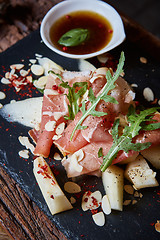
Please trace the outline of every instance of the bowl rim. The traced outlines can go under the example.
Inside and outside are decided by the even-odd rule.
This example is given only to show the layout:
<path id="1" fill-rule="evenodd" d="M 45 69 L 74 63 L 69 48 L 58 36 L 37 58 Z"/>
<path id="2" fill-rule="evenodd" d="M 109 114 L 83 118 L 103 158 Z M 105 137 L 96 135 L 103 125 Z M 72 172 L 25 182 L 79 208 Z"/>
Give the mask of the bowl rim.
<path id="1" fill-rule="evenodd" d="M 126 37 L 124 27 L 123 22 L 118 12 L 109 4 L 103 1 L 99 0 L 65 0 L 65 1 L 59 3 L 52 7 L 46 14 L 42 20 L 40 28 L 40 33 L 42 40 L 48 48 L 60 55 L 64 56 L 65 57 L 76 59 L 85 59 L 94 57 L 100 55 L 109 51 L 113 49 L 119 45 L 124 41 Z M 94 4 L 101 4 L 101 6 L 108 7 L 105 9 L 109 8 L 116 16 L 119 22 L 119 26 L 121 29 L 120 33 L 121 32 L 120 36 L 117 41 L 117 42 L 112 45 L 109 44 L 112 42 L 113 36 L 109 43 L 103 48 L 102 49 L 92 53 L 86 54 L 73 54 L 62 51 L 58 49 L 50 43 L 49 42 L 46 37 L 45 32 L 45 25 L 46 25 L 49 18 L 52 14 L 60 8 L 62 8 L 66 6 L 69 3 L 77 4 L 78 1 L 80 3 L 88 1 L 87 2 L 92 2 L 94 1 Z M 86 11 L 90 11 L 94 12 L 94 10 L 88 10 Z M 62 13 L 60 17 L 64 15 L 66 15 Z M 97 12 L 96 9 L 95 12 Z M 52 22 L 51 26 L 53 24 Z M 81 8 L 80 11 L 82 10 Z"/>

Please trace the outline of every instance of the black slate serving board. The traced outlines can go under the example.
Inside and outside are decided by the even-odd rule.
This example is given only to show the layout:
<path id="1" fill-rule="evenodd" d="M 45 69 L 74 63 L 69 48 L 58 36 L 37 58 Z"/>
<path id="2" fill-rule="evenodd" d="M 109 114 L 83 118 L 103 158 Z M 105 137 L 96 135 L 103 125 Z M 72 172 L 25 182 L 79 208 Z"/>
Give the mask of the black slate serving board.
<path id="1" fill-rule="evenodd" d="M 99 227 L 94 224 L 90 212 L 82 212 L 80 205 L 80 199 L 76 196 L 78 200 L 73 210 L 65 212 L 52 216 L 47 207 L 40 191 L 37 185 L 34 177 L 32 168 L 33 156 L 27 161 L 19 157 L 18 152 L 22 147 L 18 140 L 18 136 L 23 135 L 27 136 L 28 128 L 16 123 L 12 123 L 6 122 L 0 115 L 0 164 L 15 180 L 28 195 L 31 200 L 35 202 L 55 225 L 63 232 L 67 239 L 76 240 L 83 239 L 87 240 L 108 239 L 118 239 L 122 240 L 127 239 L 159 239 L 160 235 L 155 229 L 152 223 L 156 223 L 159 219 L 160 199 L 160 187 L 154 188 L 144 189 L 140 191 L 144 196 L 137 204 L 124 207 L 124 212 L 117 212 L 113 211 L 109 216 L 106 216 L 106 223 L 104 227 Z M 160 80 L 160 62 L 154 59 L 141 49 L 134 44 L 126 40 L 123 44 L 110 53 L 117 59 L 118 59 L 122 50 L 124 51 L 126 60 L 124 69 L 125 71 L 125 79 L 130 83 L 134 83 L 138 84 L 137 95 L 137 100 L 142 101 L 144 105 L 149 105 L 144 100 L 142 94 L 144 87 L 149 87 L 154 91 L 155 97 L 159 99 Z M 60 56 L 50 51 L 42 42 L 38 31 L 34 32 L 0 55 L 0 74 L 4 77 L 4 68 L 9 71 L 9 66 L 14 63 L 20 63 L 24 58 L 24 64 L 28 65 L 28 59 L 35 58 L 35 52 L 51 59 L 62 66 L 66 70 L 78 70 L 78 60 L 68 59 Z M 85 190 L 87 188 L 93 191 L 99 189 L 103 194 L 104 192 L 101 180 L 95 177 L 84 177 L 79 183 L 86 182 Z M 61 165 L 52 161 L 51 164 L 55 164 L 56 169 L 62 172 L 57 178 L 60 185 L 63 190 L 63 183 L 67 180 L 65 172 Z M 7 98 L 0 101 L 3 104 L 9 103 L 13 99 L 17 100 L 19 96 L 18 96 L 13 89 L 6 91 Z M 148 61 L 146 65 L 139 61 L 141 56 L 146 57 Z M 98 66 L 100 66 L 96 58 L 88 60 Z M 0 90 L 3 91 L 6 86 L 0 83 Z M 160 172 L 157 170 L 157 179 L 160 183 Z M 41 94 L 32 93 L 37 96 Z M 27 97 L 21 97 L 22 100 Z"/>

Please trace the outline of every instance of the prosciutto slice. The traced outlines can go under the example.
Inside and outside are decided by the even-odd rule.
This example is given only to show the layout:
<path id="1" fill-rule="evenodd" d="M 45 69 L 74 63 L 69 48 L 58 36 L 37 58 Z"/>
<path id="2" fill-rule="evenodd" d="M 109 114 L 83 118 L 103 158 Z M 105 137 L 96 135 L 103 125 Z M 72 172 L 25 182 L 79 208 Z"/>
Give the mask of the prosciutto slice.
<path id="1" fill-rule="evenodd" d="M 65 155 L 69 153 L 73 153 L 78 150 L 85 146 L 87 143 L 101 141 L 108 141 L 111 139 L 110 134 L 107 133 L 114 121 L 115 117 L 121 113 L 127 114 L 128 109 L 129 105 L 133 103 L 133 97 L 128 97 L 130 96 L 129 92 L 132 92 L 130 87 L 124 79 L 118 78 L 115 89 L 110 92 L 110 95 L 114 97 L 118 102 L 120 104 L 115 104 L 108 102 L 100 101 L 95 110 L 107 113 L 107 115 L 102 117 L 96 117 L 89 115 L 84 121 L 82 125 L 88 127 L 83 130 L 76 130 L 75 134 L 71 142 L 70 137 L 73 130 L 82 115 L 81 111 L 76 115 L 75 120 L 70 123 L 64 131 L 62 137 L 54 141 L 54 144 L 59 148 L 61 152 Z M 102 79 L 105 80 L 105 83 L 101 84 L 101 90 L 99 87 L 99 93 L 98 91 L 95 93 L 99 94 L 102 90 L 106 82 L 105 74 Z M 94 81 L 91 85 L 92 89 L 97 89 L 95 85 Z"/>
<path id="2" fill-rule="evenodd" d="M 36 147 L 34 153 L 34 154 L 39 156 L 48 157 L 50 152 L 51 147 L 53 143 L 52 139 L 55 134 L 56 129 L 58 125 L 64 122 L 65 124 L 66 120 L 65 122 L 64 116 L 68 114 L 68 100 L 65 94 L 68 91 L 58 85 L 62 82 L 61 81 L 57 74 L 54 74 L 51 73 L 48 78 L 48 80 L 45 88 L 44 93 L 42 108 L 42 118 L 39 132 Z M 91 77 L 91 73 L 90 71 L 86 71 L 84 72 L 58 72 L 58 74 L 62 76 L 63 81 L 67 81 L 71 85 L 71 87 L 74 82 L 84 81 L 88 81 Z"/>

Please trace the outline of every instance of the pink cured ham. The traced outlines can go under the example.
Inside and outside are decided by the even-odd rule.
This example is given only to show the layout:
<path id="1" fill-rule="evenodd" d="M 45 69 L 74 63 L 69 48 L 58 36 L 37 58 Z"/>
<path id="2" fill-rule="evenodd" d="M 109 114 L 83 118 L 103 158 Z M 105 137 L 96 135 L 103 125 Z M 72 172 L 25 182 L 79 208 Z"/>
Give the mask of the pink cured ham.
<path id="1" fill-rule="evenodd" d="M 83 174 L 88 174 L 92 175 L 96 173 L 100 168 L 101 165 L 103 161 L 102 157 L 100 158 L 98 158 L 98 152 L 101 147 L 103 150 L 103 154 L 106 155 L 111 147 L 112 145 L 112 141 L 108 141 L 110 142 L 102 142 L 90 143 L 85 146 L 80 150 L 83 151 L 84 155 L 83 159 L 79 161 L 76 164 L 72 161 L 74 161 L 74 157 L 76 154 L 76 153 L 68 155 L 68 157 L 66 157 L 62 160 L 62 164 L 64 167 L 67 173 L 67 175 L 69 178 L 79 176 Z M 122 161 L 136 153 L 133 151 L 131 151 L 127 154 L 123 152 L 120 152 L 117 157 L 113 163 L 114 164 L 118 162 Z M 80 165 L 81 167 L 81 168 L 79 167 Z M 77 165 L 78 163 L 78 167 Z"/>
<path id="2" fill-rule="evenodd" d="M 78 162 L 78 163 L 81 167 L 81 171 L 77 171 L 76 168 L 79 169 L 76 165 L 72 163 L 72 155 L 75 155 L 75 153 L 70 155 L 62 161 L 62 164 L 65 168 L 68 177 L 75 177 L 84 174 L 94 174 L 98 172 L 103 161 L 102 157 L 98 159 L 98 151 L 101 147 L 103 150 L 103 154 L 106 155 L 111 147 L 113 142 L 112 138 L 111 140 L 110 140 L 106 142 L 105 141 L 101 142 L 93 142 L 88 144 L 82 148 L 81 147 L 81 151 L 83 151 L 84 155 L 83 159 L 79 161 Z M 134 140 L 136 142 L 144 143 L 145 142 L 151 142 L 153 146 L 154 145 L 160 145 L 160 129 L 156 129 L 158 130 L 148 131 L 144 131 L 139 134 Z M 135 155 L 137 156 L 138 152 L 132 151 L 130 151 L 127 153 L 120 151 L 117 156 L 111 164 L 115 164 L 124 161 L 129 158 L 131 157 L 131 158 Z M 157 120 L 157 122 L 160 122 L 160 114 L 158 113 L 157 112 L 153 118 L 155 120 Z"/>
<path id="3" fill-rule="evenodd" d="M 59 148 L 61 152 L 65 155 L 69 153 L 73 153 L 78 150 L 85 146 L 88 142 L 109 141 L 111 140 L 110 134 L 107 134 L 108 129 L 110 128 L 113 123 L 116 116 L 120 113 L 127 113 L 129 105 L 133 103 L 133 96 L 128 92 L 132 92 L 131 89 L 125 80 L 121 78 L 118 78 L 115 89 L 111 91 L 110 95 L 114 97 L 120 104 L 107 103 L 103 101 L 100 101 L 96 108 L 97 111 L 102 111 L 108 114 L 102 117 L 94 117 L 90 115 L 85 119 L 82 125 L 87 126 L 86 130 L 76 130 L 75 134 L 71 142 L 70 137 L 72 132 L 78 121 L 81 118 L 82 114 L 80 111 L 74 119 L 67 127 L 64 131 L 62 137 L 55 141 L 54 140 L 54 144 Z M 106 81 L 105 75 L 103 75 L 103 80 L 105 80 L 99 89 L 96 93 L 98 94 L 102 89 L 105 85 Z M 98 89 L 94 86 L 98 84 L 98 81 L 91 83 L 92 90 Z"/>
<path id="4" fill-rule="evenodd" d="M 48 157 L 50 152 L 51 147 L 53 143 L 52 139 L 55 134 L 56 128 L 60 123 L 65 122 L 64 118 L 65 117 L 63 116 L 68 114 L 68 100 L 65 94 L 66 93 L 66 89 L 58 86 L 61 82 L 58 76 L 54 74 L 50 74 L 45 88 L 44 93 L 42 109 L 42 117 L 39 134 L 34 154 L 39 156 Z M 84 72 L 60 72 L 63 81 L 67 81 L 71 85 L 75 82 L 84 81 L 88 81 L 91 77 L 91 73 L 90 71 L 86 71 Z"/>

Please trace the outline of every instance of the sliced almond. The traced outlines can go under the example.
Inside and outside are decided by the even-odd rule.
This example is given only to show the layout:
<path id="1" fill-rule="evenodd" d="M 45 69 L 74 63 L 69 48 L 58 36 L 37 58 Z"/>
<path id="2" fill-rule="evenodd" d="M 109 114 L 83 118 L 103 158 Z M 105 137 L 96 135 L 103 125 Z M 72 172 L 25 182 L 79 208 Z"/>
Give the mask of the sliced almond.
<path id="1" fill-rule="evenodd" d="M 125 200 L 123 203 L 124 206 L 128 206 L 131 202 L 130 198 L 129 200 Z"/>
<path id="2" fill-rule="evenodd" d="M 108 196 L 106 195 L 104 195 L 102 199 L 102 209 L 105 214 L 108 215 L 111 213 L 111 208 Z"/>
<path id="3" fill-rule="evenodd" d="M 0 109 L 4 107 L 3 106 L 0 102 Z"/>
<path id="4" fill-rule="evenodd" d="M 76 199 L 73 197 L 71 197 L 70 200 L 71 204 L 75 204 L 76 203 Z"/>
<path id="5" fill-rule="evenodd" d="M 1 83 L 4 84 L 10 84 L 12 82 L 6 78 L 3 77 L 1 80 Z"/>
<path id="6" fill-rule="evenodd" d="M 31 67 L 31 69 L 32 73 L 38 76 L 42 75 L 44 72 L 44 68 L 41 66 L 37 64 L 33 64 Z"/>
<path id="7" fill-rule="evenodd" d="M 156 224 L 155 222 L 155 230 L 160 233 L 160 221 L 158 219 Z"/>
<path id="8" fill-rule="evenodd" d="M 4 92 L 0 91 L 0 98 L 1 100 L 6 98 L 6 96 Z"/>
<path id="9" fill-rule="evenodd" d="M 20 157 L 27 159 L 29 158 L 29 151 L 25 149 L 25 150 L 18 151 L 20 152 L 18 153 Z"/>
<path id="10" fill-rule="evenodd" d="M 147 63 L 147 59 L 144 57 L 140 57 L 140 62 L 146 64 Z"/>
<path id="11" fill-rule="evenodd" d="M 5 74 L 5 78 L 9 79 L 10 76 L 10 72 L 6 72 Z"/>
<path id="12" fill-rule="evenodd" d="M 73 182 L 69 181 L 65 183 L 64 186 L 64 190 L 69 193 L 77 193 L 81 192 L 81 187 L 77 184 Z"/>
<path id="13" fill-rule="evenodd" d="M 135 197 L 140 197 L 140 193 L 137 191 L 135 191 L 134 196 Z"/>
<path id="14" fill-rule="evenodd" d="M 108 60 L 108 54 L 104 53 L 105 54 L 98 55 L 97 58 L 100 63 L 106 63 Z"/>
<path id="15" fill-rule="evenodd" d="M 24 77 L 28 75 L 29 71 L 22 69 L 20 71 L 20 75 Z"/>
<path id="16" fill-rule="evenodd" d="M 26 77 L 27 81 L 28 81 L 32 83 L 32 76 L 28 76 Z"/>
<path id="17" fill-rule="evenodd" d="M 54 130 L 56 125 L 56 122 L 54 121 L 48 121 L 45 125 L 45 130 L 49 132 Z"/>
<path id="18" fill-rule="evenodd" d="M 82 149 L 81 149 L 77 151 L 72 155 L 73 159 L 75 156 L 77 160 L 79 163 L 84 157 L 84 153 Z"/>
<path id="19" fill-rule="evenodd" d="M 133 205 L 137 203 L 137 200 L 132 200 L 132 205 Z"/>
<path id="20" fill-rule="evenodd" d="M 55 131 L 57 135 L 61 135 L 63 132 L 65 128 L 65 123 L 63 122 L 61 123 L 57 126 L 56 131 Z"/>
<path id="21" fill-rule="evenodd" d="M 143 93 L 144 98 L 149 102 L 154 100 L 154 94 L 152 90 L 148 87 L 146 88 L 144 88 Z"/>
<path id="22" fill-rule="evenodd" d="M 27 148 L 25 149 L 29 149 L 33 154 L 35 147 L 32 145 L 34 144 L 31 144 L 28 137 L 24 136 L 19 136 L 18 138 L 20 143 L 24 146 Z"/>
<path id="23" fill-rule="evenodd" d="M 134 188 L 130 185 L 124 185 L 124 190 L 128 193 L 132 195 L 133 195 L 134 191 Z"/>
<path id="24" fill-rule="evenodd" d="M 29 59 L 29 61 L 30 63 L 35 64 L 37 60 L 35 59 Z"/>
<path id="25" fill-rule="evenodd" d="M 23 68 L 24 66 L 24 64 L 14 64 L 10 65 L 10 68 L 13 69 L 19 70 Z"/>
<path id="26" fill-rule="evenodd" d="M 78 172 L 82 172 L 83 168 L 84 167 L 80 165 L 77 160 L 76 157 L 71 156 L 71 160 L 70 163 L 73 169 Z"/>
<path id="27" fill-rule="evenodd" d="M 57 135 L 55 134 L 52 139 L 53 140 L 59 140 L 57 139 L 61 138 L 62 135 Z"/>
<path id="28" fill-rule="evenodd" d="M 57 160 L 62 160 L 62 159 L 59 153 L 55 153 L 54 155 L 54 159 Z"/>
<path id="29" fill-rule="evenodd" d="M 89 191 L 85 192 L 85 193 L 82 198 L 82 201 L 81 206 L 83 211 L 91 210 L 96 209 L 99 207 L 102 201 L 102 195 L 100 191 L 98 191 L 92 192 Z"/>
<path id="30" fill-rule="evenodd" d="M 37 81 L 37 86 L 44 87 L 46 85 L 48 78 L 48 76 L 44 76 L 40 77 Z"/>
<path id="31" fill-rule="evenodd" d="M 92 216 L 93 219 L 96 225 L 100 226 L 104 226 L 105 222 L 105 217 L 103 212 L 99 212 L 93 215 Z"/>

